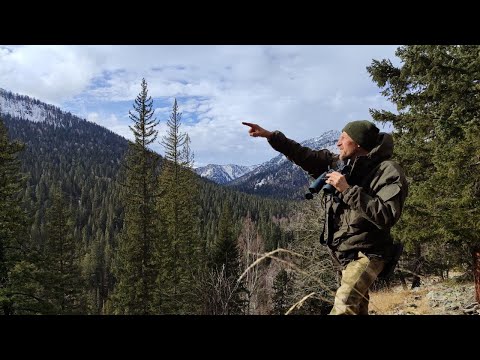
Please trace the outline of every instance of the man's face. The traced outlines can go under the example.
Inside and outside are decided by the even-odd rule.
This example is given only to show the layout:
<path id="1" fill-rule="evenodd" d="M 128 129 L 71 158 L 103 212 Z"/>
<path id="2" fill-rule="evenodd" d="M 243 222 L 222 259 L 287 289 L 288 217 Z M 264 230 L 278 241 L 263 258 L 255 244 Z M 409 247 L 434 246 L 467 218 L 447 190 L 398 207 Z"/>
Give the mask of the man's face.
<path id="1" fill-rule="evenodd" d="M 351 138 L 346 132 L 342 132 L 342 133 L 338 140 L 337 145 L 340 151 L 340 160 L 343 160 L 350 159 L 355 156 L 358 149 L 359 149 L 358 144 L 354 142 Z"/>

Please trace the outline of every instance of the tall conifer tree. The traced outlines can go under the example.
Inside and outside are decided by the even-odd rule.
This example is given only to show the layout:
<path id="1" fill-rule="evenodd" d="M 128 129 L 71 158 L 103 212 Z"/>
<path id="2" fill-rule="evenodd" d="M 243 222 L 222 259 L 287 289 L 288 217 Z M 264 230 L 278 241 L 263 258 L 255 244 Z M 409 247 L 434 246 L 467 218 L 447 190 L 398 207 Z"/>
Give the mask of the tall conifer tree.
<path id="1" fill-rule="evenodd" d="M 166 234 L 161 253 L 162 269 L 158 281 L 161 291 L 159 295 L 162 306 L 162 311 L 166 313 L 195 313 L 199 312 L 198 295 L 194 291 L 194 284 L 202 265 L 202 248 L 199 233 L 199 186 L 196 176 L 193 172 L 193 153 L 190 147 L 190 139 L 188 134 L 180 132 L 181 120 L 181 114 L 178 110 L 176 98 L 167 125 L 169 130 L 162 140 L 165 150 L 165 157 L 159 179 L 160 187 L 163 191 L 158 203 L 159 213 L 165 227 Z"/>
<path id="2" fill-rule="evenodd" d="M 117 281 L 113 302 L 116 314 L 152 314 L 158 311 L 155 307 L 153 301 L 158 270 L 154 255 L 156 244 L 160 239 L 157 224 L 157 215 L 155 209 L 155 203 L 158 196 L 158 187 L 156 177 L 158 157 L 147 147 L 156 140 L 158 132 L 155 128 L 159 122 L 154 118 L 153 99 L 148 95 L 147 82 L 143 79 L 141 85 L 141 91 L 135 100 L 133 110 L 129 112 L 130 118 L 133 122 L 133 126 L 129 126 L 135 137 L 135 142 L 129 144 L 129 149 L 125 161 L 126 182 L 122 192 L 125 206 L 125 212 L 123 228 L 119 240 L 115 271 Z"/>

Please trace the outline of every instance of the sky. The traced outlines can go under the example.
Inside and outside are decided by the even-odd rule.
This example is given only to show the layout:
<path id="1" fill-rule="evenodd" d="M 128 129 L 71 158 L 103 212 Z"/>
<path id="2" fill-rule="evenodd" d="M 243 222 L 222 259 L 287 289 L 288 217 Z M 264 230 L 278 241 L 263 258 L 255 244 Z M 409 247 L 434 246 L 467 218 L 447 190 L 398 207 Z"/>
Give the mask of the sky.
<path id="1" fill-rule="evenodd" d="M 372 81 L 366 69 L 375 60 L 390 59 L 394 65 L 401 65 L 395 55 L 396 45 L 147 45 L 86 45 L 64 46 L 36 45 L 20 46 L 0 45 L 0 88 L 48 103 L 103 126 L 128 139 L 134 138 L 128 126 L 132 124 L 128 114 L 133 108 L 134 100 L 141 90 L 141 80 L 145 78 L 159 125 L 159 136 L 152 148 L 160 154 L 165 152 L 160 142 L 167 130 L 166 124 L 176 97 L 181 114 L 181 131 L 189 134 L 196 167 L 211 164 L 257 165 L 278 155 L 264 138 L 253 138 L 248 135 L 248 129 L 241 121 L 256 123 L 269 130 L 280 130 L 288 137 L 299 142 L 318 136 L 329 130 L 341 130 L 348 121 L 363 119 L 372 120 L 368 109 L 382 109 L 396 112 L 394 105 L 381 95 L 381 90 Z M 378 125 L 382 131 L 391 131 L 390 127 Z"/>

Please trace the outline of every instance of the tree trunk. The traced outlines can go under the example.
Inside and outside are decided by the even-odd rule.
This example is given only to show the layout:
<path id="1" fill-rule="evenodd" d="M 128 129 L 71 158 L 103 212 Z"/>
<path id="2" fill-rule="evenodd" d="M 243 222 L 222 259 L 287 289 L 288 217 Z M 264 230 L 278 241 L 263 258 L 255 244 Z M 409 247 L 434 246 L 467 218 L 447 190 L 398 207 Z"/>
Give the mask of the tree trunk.
<path id="1" fill-rule="evenodd" d="M 480 302 L 480 247 L 478 247 L 473 249 L 472 253 L 473 257 L 473 271 L 475 287 L 476 296 L 476 300 L 479 304 Z"/>

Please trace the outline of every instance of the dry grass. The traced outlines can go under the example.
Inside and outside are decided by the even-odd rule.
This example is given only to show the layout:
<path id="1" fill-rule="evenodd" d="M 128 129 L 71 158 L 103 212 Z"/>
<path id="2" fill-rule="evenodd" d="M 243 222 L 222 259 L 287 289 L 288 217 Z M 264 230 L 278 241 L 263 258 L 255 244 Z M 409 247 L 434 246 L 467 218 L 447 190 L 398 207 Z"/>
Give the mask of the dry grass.
<path id="1" fill-rule="evenodd" d="M 382 315 L 395 314 L 400 311 L 404 314 L 421 315 L 427 315 L 433 313 L 432 309 L 428 303 L 428 299 L 426 297 L 428 290 L 425 289 L 417 291 L 405 290 L 396 288 L 398 289 L 384 290 L 376 292 L 371 292 L 370 299 L 371 306 L 370 307 L 372 314 Z"/>
<path id="2" fill-rule="evenodd" d="M 403 304 L 408 295 L 409 291 L 407 290 L 403 290 L 399 292 L 386 291 L 370 292 L 370 299 L 371 307 L 376 314 L 385 314 L 393 312 L 397 307 Z"/>

